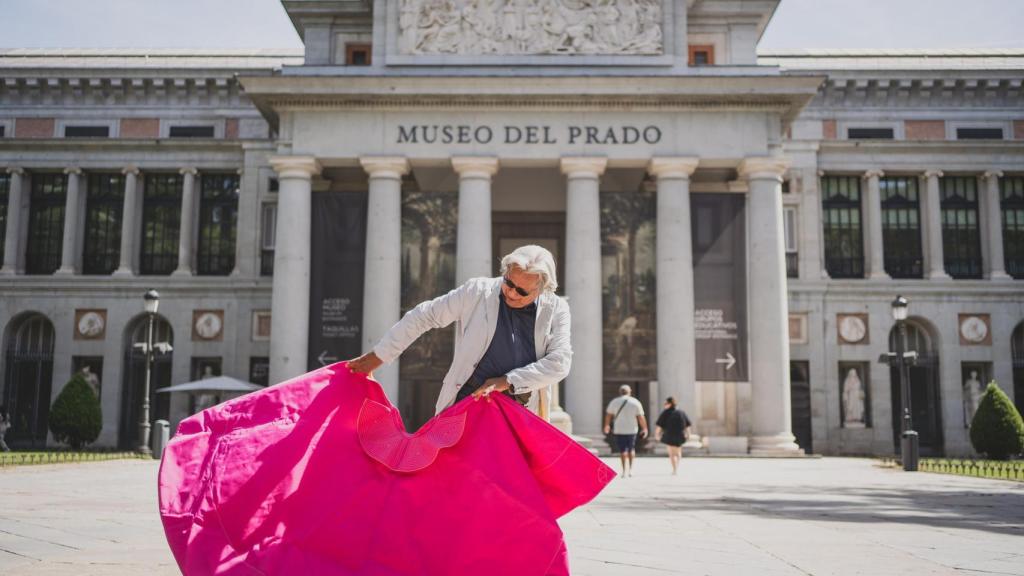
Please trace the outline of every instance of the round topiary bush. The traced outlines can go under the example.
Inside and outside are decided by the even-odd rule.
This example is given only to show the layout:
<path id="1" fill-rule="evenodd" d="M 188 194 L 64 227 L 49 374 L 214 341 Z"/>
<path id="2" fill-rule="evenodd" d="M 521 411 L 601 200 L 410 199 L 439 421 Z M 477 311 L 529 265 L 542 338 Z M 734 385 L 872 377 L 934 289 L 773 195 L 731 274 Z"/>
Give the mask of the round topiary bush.
<path id="1" fill-rule="evenodd" d="M 97 439 L 102 427 L 102 414 L 99 400 L 88 382 L 79 374 L 75 374 L 65 386 L 52 405 L 49 417 L 49 428 L 58 442 L 66 443 L 73 449 L 77 450 Z"/>
<path id="2" fill-rule="evenodd" d="M 974 450 L 992 459 L 1005 460 L 1024 452 L 1024 421 L 1014 405 L 994 381 L 989 383 L 970 426 L 970 437 Z"/>

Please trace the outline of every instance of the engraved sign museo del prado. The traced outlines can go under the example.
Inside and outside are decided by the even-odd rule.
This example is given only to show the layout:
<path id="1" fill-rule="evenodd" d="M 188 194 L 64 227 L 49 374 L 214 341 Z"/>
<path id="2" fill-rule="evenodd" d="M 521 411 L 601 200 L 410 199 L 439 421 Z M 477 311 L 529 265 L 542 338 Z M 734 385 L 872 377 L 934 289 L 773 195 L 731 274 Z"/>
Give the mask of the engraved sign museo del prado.
<path id="1" fill-rule="evenodd" d="M 463 55 L 513 54 L 530 55 L 547 54 L 658 55 L 663 53 L 662 0 L 401 0 L 399 19 L 399 49 L 402 54 L 440 55 L 444 54 Z"/>

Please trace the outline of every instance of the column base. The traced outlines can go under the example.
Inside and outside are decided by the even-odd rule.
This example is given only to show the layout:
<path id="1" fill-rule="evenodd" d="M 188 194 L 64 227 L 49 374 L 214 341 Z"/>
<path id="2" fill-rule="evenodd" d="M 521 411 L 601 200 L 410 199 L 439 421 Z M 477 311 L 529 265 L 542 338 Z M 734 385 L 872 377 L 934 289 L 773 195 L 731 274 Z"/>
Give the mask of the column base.
<path id="1" fill-rule="evenodd" d="M 989 280 L 1000 281 L 1012 281 L 1015 279 L 1004 271 L 995 271 L 990 273 L 988 277 Z"/>
<path id="2" fill-rule="evenodd" d="M 192 270 L 188 269 L 179 268 L 172 273 L 171 276 L 193 276 L 194 274 Z"/>
<path id="3" fill-rule="evenodd" d="M 134 277 L 136 274 L 129 268 L 117 268 L 112 274 L 113 277 Z"/>
<path id="4" fill-rule="evenodd" d="M 927 275 L 929 280 L 949 280 L 953 278 L 943 271 L 939 272 L 931 272 Z"/>
<path id="5" fill-rule="evenodd" d="M 801 455 L 805 452 L 795 442 L 795 437 L 787 433 L 773 436 L 755 436 L 750 438 L 750 454 L 761 456 L 792 456 Z"/>
<path id="6" fill-rule="evenodd" d="M 0 269 L 0 276 L 14 276 L 20 274 L 15 268 L 11 267 L 4 267 Z"/>
<path id="7" fill-rule="evenodd" d="M 72 276 L 76 274 L 76 271 L 72 268 L 66 267 L 62 267 L 54 272 L 54 276 Z"/>
<path id="8" fill-rule="evenodd" d="M 876 280 L 891 280 L 891 277 L 887 273 L 883 272 L 870 272 L 867 279 Z"/>
<path id="9" fill-rule="evenodd" d="M 572 421 L 570 415 L 559 407 L 557 407 L 549 413 L 549 423 L 560 430 L 567 435 L 572 435 Z"/>

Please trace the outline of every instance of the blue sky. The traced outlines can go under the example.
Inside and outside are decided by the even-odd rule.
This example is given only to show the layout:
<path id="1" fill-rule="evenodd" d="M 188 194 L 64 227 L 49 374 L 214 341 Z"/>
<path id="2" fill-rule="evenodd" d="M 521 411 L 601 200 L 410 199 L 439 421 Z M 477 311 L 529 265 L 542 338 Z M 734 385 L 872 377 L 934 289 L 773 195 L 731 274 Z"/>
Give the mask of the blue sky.
<path id="1" fill-rule="evenodd" d="M 142 48 L 296 48 L 302 45 L 278 0 L 0 0 L 0 22 L 5 23 L 0 39 L 0 48 L 39 47 Z M 838 48 L 1024 48 L 1024 0 L 783 0 L 763 39 L 761 49 Z"/>

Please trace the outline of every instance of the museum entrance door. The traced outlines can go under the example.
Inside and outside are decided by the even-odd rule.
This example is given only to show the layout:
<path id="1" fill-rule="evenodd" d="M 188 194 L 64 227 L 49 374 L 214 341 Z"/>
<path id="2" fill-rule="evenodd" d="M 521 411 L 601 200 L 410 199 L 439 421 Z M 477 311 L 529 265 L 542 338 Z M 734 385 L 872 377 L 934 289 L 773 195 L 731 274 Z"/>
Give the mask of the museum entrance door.
<path id="1" fill-rule="evenodd" d="M 919 433 L 919 448 L 921 456 L 941 456 L 944 450 L 941 413 L 941 401 L 939 389 L 939 357 L 933 345 L 933 340 L 928 330 L 923 325 L 907 320 L 907 340 L 908 350 L 918 352 L 916 364 L 910 367 L 911 411 L 913 429 Z M 892 392 L 892 417 L 894 448 L 897 453 L 900 449 L 901 415 L 901 395 L 900 376 L 897 368 L 893 366 L 890 370 L 890 377 Z M 891 351 L 895 349 L 898 331 L 895 327 L 890 332 L 889 343 Z"/>

